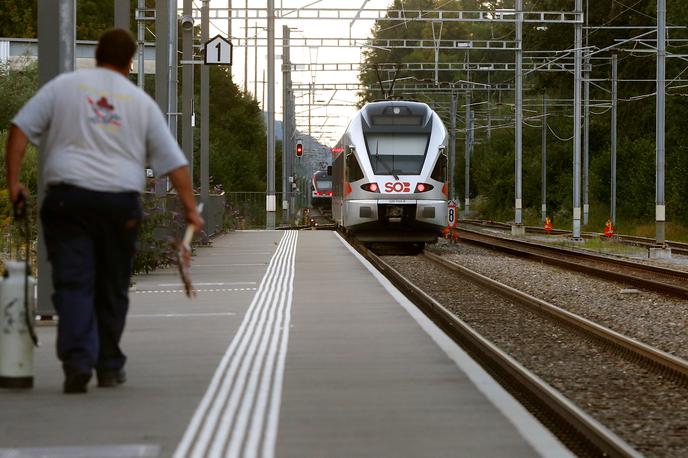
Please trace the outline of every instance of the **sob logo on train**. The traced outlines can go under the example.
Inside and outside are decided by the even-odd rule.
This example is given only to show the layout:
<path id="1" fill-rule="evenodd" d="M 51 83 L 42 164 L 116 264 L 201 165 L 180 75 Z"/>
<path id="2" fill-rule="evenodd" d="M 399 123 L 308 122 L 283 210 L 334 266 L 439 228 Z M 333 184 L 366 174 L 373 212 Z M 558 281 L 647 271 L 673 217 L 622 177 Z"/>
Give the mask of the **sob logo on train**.
<path id="1" fill-rule="evenodd" d="M 389 182 L 385 183 L 385 191 L 388 193 L 411 193 L 411 184 L 408 182 L 404 182 L 396 181 L 394 182 Z"/>

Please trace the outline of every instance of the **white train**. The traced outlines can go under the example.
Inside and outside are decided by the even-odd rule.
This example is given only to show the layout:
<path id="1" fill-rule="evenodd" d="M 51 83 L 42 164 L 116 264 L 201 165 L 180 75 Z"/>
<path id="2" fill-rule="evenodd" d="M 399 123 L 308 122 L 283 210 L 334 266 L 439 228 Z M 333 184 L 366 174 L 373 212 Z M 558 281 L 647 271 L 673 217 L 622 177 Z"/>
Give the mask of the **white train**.
<path id="1" fill-rule="evenodd" d="M 332 177 L 323 170 L 315 171 L 311 177 L 310 192 L 310 203 L 312 208 L 319 208 L 325 211 L 329 212 L 331 208 L 332 192 Z"/>
<path id="2" fill-rule="evenodd" d="M 406 101 L 381 101 L 367 104 L 355 115 L 333 151 L 334 157 L 331 171 L 333 179 L 332 212 L 336 224 L 361 242 L 410 242 L 417 243 L 432 242 L 447 224 L 447 199 L 448 195 L 447 174 L 447 131 L 439 116 L 426 104 Z"/>

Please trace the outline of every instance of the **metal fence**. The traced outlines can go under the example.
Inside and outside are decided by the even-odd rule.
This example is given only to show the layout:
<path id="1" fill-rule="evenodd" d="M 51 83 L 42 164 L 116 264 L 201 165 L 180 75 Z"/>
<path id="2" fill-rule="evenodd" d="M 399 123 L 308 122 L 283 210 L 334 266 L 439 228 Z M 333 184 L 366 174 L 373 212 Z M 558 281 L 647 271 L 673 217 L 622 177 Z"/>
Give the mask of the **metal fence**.
<path id="1" fill-rule="evenodd" d="M 265 229 L 267 221 L 266 206 L 266 192 L 226 192 L 227 211 L 230 213 L 230 218 L 233 222 L 233 229 Z M 282 202 L 283 202 L 281 191 L 276 193 L 277 210 L 275 213 L 276 226 L 288 226 L 294 224 L 297 219 L 301 209 L 308 204 L 304 201 L 304 197 L 308 197 L 303 193 L 289 193 L 288 198 L 290 210 L 290 218 L 283 220 Z"/>

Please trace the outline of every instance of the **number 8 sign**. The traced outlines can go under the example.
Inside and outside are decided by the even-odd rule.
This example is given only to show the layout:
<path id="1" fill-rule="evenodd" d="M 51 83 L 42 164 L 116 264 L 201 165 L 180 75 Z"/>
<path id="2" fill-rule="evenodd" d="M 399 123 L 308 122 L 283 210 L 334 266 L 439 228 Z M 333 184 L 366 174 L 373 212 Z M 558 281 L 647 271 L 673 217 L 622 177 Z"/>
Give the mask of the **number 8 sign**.
<path id="1" fill-rule="evenodd" d="M 456 228 L 458 222 L 457 219 L 457 206 L 455 201 L 451 200 L 452 201 L 448 201 L 448 212 L 447 210 L 448 226 L 451 228 Z"/>

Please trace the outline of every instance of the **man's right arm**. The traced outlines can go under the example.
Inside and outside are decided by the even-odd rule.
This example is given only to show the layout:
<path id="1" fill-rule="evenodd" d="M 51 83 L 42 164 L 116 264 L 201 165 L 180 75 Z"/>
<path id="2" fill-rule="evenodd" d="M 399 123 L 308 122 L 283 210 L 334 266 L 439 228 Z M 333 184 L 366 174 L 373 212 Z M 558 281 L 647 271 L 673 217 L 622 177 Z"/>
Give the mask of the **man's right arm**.
<path id="1" fill-rule="evenodd" d="M 38 145 L 42 135 L 48 128 L 53 108 L 55 91 L 54 87 L 56 78 L 41 87 L 26 103 L 13 118 L 6 144 L 6 179 L 11 201 L 15 204 L 20 194 L 28 195 L 28 190 L 20 183 L 19 178 L 22 161 L 29 141 Z"/>
<path id="2" fill-rule="evenodd" d="M 204 228 L 204 220 L 200 215 L 196 206 L 196 202 L 193 193 L 188 166 L 182 166 L 169 172 L 168 176 L 173 186 L 176 190 L 180 200 L 185 210 L 185 216 L 187 223 L 193 225 L 198 233 Z"/>
<path id="3" fill-rule="evenodd" d="M 11 202 L 14 204 L 21 193 L 27 193 L 26 188 L 19 182 L 19 176 L 22 162 L 28 143 L 28 138 L 21 129 L 14 125 L 11 125 L 6 145 L 6 154 L 5 158 L 6 166 L 6 178 Z"/>

